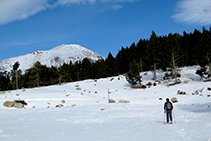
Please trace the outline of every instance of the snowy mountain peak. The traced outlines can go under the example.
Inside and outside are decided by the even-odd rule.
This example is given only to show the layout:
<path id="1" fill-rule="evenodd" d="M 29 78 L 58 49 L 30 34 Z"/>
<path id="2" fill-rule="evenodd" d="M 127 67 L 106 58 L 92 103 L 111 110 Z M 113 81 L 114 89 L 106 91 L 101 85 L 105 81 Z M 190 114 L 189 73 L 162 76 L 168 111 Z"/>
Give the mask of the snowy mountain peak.
<path id="1" fill-rule="evenodd" d="M 46 51 L 37 51 L 21 56 L 11 58 L 0 61 L 0 73 L 9 72 L 12 70 L 12 66 L 18 61 L 20 63 L 20 67 L 19 67 L 23 72 L 28 69 L 32 67 L 37 61 L 41 62 L 42 65 L 46 65 L 48 67 L 55 66 L 53 67 L 58 67 L 64 63 L 69 63 L 70 61 L 73 63 L 75 63 L 77 61 L 81 61 L 85 58 L 87 58 L 92 62 L 94 62 L 98 60 L 103 58 L 103 57 L 96 53 L 79 45 L 74 44 L 70 44 L 68 45 L 61 45 L 54 48 L 50 50 Z"/>

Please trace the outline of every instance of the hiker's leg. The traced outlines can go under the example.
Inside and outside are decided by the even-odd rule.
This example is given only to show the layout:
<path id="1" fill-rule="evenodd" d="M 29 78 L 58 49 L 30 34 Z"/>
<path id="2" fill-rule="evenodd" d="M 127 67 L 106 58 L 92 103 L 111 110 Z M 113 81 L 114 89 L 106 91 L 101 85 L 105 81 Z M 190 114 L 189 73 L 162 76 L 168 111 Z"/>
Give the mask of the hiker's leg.
<path id="1" fill-rule="evenodd" d="M 166 112 L 166 115 L 167 123 L 169 123 L 169 112 Z"/>
<path id="2" fill-rule="evenodd" d="M 172 123 L 172 111 L 170 111 L 169 116 L 170 116 L 170 120 Z"/>

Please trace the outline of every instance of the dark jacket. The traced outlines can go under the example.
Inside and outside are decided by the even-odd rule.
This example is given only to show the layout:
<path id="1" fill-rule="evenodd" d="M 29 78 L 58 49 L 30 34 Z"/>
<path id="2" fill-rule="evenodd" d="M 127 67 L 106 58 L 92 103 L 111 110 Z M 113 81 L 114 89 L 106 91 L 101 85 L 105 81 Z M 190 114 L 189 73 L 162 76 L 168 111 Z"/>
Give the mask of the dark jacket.
<path id="1" fill-rule="evenodd" d="M 168 111 L 173 110 L 173 104 L 169 101 L 165 102 L 164 106 L 164 110 Z M 169 110 L 167 107 L 167 103 L 168 103 L 172 106 L 171 107 Z"/>

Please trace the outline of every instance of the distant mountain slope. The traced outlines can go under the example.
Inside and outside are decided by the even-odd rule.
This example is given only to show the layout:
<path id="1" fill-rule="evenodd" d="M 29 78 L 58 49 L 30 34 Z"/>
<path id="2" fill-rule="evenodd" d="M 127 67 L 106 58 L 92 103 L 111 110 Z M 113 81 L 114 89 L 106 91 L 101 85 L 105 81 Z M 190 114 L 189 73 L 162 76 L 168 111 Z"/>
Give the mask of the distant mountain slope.
<path id="1" fill-rule="evenodd" d="M 58 46 L 50 50 L 46 51 L 37 51 L 21 56 L 11 58 L 0 61 L 0 73 L 8 72 L 11 71 L 14 64 L 14 63 L 18 61 L 20 64 L 19 70 L 20 68 L 23 72 L 24 71 L 32 67 L 37 61 L 41 62 L 42 65 L 45 65 L 49 67 L 53 66 L 57 67 L 63 64 L 64 63 L 69 63 L 71 60 L 74 64 L 77 61 L 81 61 L 85 58 L 87 58 L 92 62 L 94 62 L 98 60 L 104 58 L 98 54 L 79 45 L 71 44 L 69 45 L 64 45 Z"/>

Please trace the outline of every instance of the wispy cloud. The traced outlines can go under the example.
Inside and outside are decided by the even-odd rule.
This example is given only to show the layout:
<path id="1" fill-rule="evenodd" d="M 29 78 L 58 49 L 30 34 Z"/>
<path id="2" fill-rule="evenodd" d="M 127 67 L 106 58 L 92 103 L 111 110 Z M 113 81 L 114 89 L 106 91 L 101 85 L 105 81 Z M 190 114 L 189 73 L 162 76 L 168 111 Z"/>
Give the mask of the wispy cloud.
<path id="1" fill-rule="evenodd" d="M 34 15 L 39 12 L 46 9 L 47 5 L 47 0 L 1 0 L 0 3 L 0 25 L 9 23 L 17 20 L 21 20 L 26 19 L 31 16 Z"/>
<path id="2" fill-rule="evenodd" d="M 211 23 L 211 0 L 183 0 L 181 1 L 180 1 L 177 7 L 178 8 L 176 12 L 172 17 L 173 18 L 178 22 L 189 24 L 206 25 L 210 25 Z"/>
<path id="3" fill-rule="evenodd" d="M 64 5 L 75 4 L 84 4 L 89 3 L 93 4 L 97 1 L 95 0 L 58 0 L 58 2 L 54 3 L 54 7 L 56 7 L 60 5 Z"/>
<path id="4" fill-rule="evenodd" d="M 98 1 L 103 2 L 130 2 L 141 1 L 139 0 L 57 0 L 59 1 L 55 3 L 54 6 L 62 5 L 75 4 L 87 4 L 88 3 L 93 4 Z"/>
<path id="5" fill-rule="evenodd" d="M 109 2 L 116 3 L 125 2 L 129 2 L 140 1 L 138 0 L 57 0 L 53 3 L 51 3 L 50 5 L 49 0 L 0 0 L 0 25 L 3 25 L 14 21 L 26 19 L 40 12 L 49 8 L 55 8 L 58 6 L 64 6 L 74 4 L 95 4 L 97 1 L 102 2 Z M 121 8 L 123 7 L 119 5 L 116 5 L 112 8 L 117 10 Z"/>
<path id="6" fill-rule="evenodd" d="M 122 9 L 124 7 L 120 5 L 114 5 L 112 8 L 112 9 L 117 10 Z"/>

